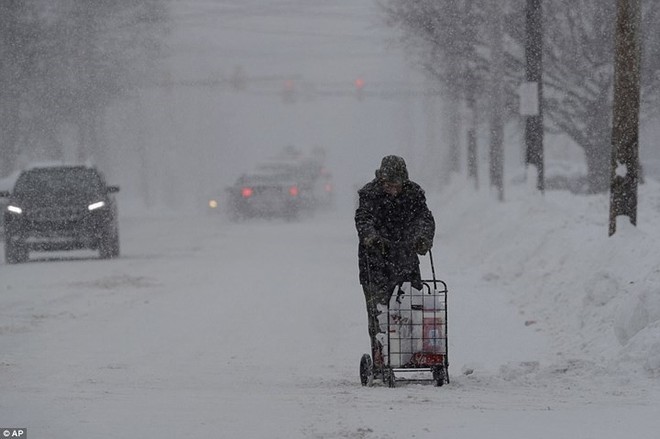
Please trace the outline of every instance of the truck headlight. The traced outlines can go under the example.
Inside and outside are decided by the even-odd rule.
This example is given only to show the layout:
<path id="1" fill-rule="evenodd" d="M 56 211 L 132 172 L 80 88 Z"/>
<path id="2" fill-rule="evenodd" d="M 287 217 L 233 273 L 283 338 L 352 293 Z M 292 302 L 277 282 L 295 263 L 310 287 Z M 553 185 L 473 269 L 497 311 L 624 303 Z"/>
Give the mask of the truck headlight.
<path id="1" fill-rule="evenodd" d="M 98 202 L 93 203 L 89 205 L 88 206 L 88 210 L 91 211 L 104 207 L 106 203 L 104 201 L 100 201 Z"/>
<path id="2" fill-rule="evenodd" d="M 18 214 L 22 214 L 23 212 L 22 208 L 19 207 L 14 205 L 8 205 L 7 208 L 7 210 L 13 213 Z"/>

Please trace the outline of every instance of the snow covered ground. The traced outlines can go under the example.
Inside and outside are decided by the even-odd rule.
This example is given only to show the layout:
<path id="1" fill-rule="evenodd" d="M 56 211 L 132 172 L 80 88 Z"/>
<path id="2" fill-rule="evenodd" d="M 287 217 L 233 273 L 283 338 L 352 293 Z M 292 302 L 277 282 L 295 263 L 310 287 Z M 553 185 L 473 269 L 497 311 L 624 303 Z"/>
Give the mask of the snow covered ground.
<path id="1" fill-rule="evenodd" d="M 449 283 L 450 384 L 440 388 L 421 384 L 366 388 L 359 385 L 358 358 L 369 349 L 363 299 L 357 280 L 356 239 L 351 210 L 345 209 L 293 223 L 263 220 L 234 225 L 217 216 L 164 216 L 141 212 L 125 212 L 121 218 L 122 258 L 109 261 L 97 260 L 94 253 L 37 254 L 31 263 L 0 266 L 0 424 L 28 428 L 30 438 L 154 437 L 293 438 L 590 438 L 657 438 L 660 403 L 660 186 L 652 182 L 641 188 L 639 228 L 625 227 L 613 238 L 607 238 L 607 196 L 584 197 L 556 191 L 540 196 L 524 185 L 507 187 L 507 201 L 499 204 L 487 191 L 475 192 L 458 180 L 444 192 L 428 195 L 438 226 L 434 252 L 437 274 Z"/>

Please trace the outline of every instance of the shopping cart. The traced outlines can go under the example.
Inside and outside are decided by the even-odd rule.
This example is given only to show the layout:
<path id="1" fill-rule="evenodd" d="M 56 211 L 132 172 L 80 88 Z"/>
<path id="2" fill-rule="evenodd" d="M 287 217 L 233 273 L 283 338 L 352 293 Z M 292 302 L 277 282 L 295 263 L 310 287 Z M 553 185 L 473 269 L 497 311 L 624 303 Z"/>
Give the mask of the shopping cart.
<path id="1" fill-rule="evenodd" d="M 380 312 L 378 319 L 380 331 L 375 337 L 382 350 L 372 346 L 372 353 L 363 355 L 360 362 L 360 378 L 363 386 L 372 386 L 374 382 L 380 380 L 389 387 L 395 387 L 397 382 L 434 382 L 437 387 L 449 383 L 447 329 L 447 286 L 444 281 L 436 279 L 432 255 L 429 251 L 432 279 L 422 281 L 422 290 L 417 290 L 407 282 L 396 286 L 387 305 L 377 305 Z"/>

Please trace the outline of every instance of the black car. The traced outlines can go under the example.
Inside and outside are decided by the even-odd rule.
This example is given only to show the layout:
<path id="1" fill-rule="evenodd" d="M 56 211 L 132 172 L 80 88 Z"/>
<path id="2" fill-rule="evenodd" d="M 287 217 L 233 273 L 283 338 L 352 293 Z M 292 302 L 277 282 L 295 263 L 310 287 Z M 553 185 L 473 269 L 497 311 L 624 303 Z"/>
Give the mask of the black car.
<path id="1" fill-rule="evenodd" d="M 19 263 L 29 260 L 29 251 L 53 251 L 83 249 L 98 250 L 101 258 L 111 258 L 118 257 L 120 252 L 116 202 L 113 194 L 119 191 L 118 186 L 108 186 L 102 174 L 92 166 L 60 166 L 33 167 L 20 173 L 11 192 L 0 192 L 0 196 L 8 198 L 8 203 L 4 209 L 5 257 L 7 263 Z"/>

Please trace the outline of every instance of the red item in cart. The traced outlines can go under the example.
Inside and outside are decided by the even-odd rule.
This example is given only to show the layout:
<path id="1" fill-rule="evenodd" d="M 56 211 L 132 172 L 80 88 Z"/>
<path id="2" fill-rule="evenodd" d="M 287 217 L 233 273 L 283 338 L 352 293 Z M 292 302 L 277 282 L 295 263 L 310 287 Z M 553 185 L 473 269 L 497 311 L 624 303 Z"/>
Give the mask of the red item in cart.
<path id="1" fill-rule="evenodd" d="M 403 367 L 410 368 L 423 367 L 427 367 L 444 364 L 444 354 L 436 353 L 423 353 L 419 352 L 414 354 L 408 363 Z"/>
<path id="2" fill-rule="evenodd" d="M 443 342 L 443 325 L 441 317 L 434 312 L 425 312 L 423 318 L 423 334 L 422 353 L 444 353 Z"/>

